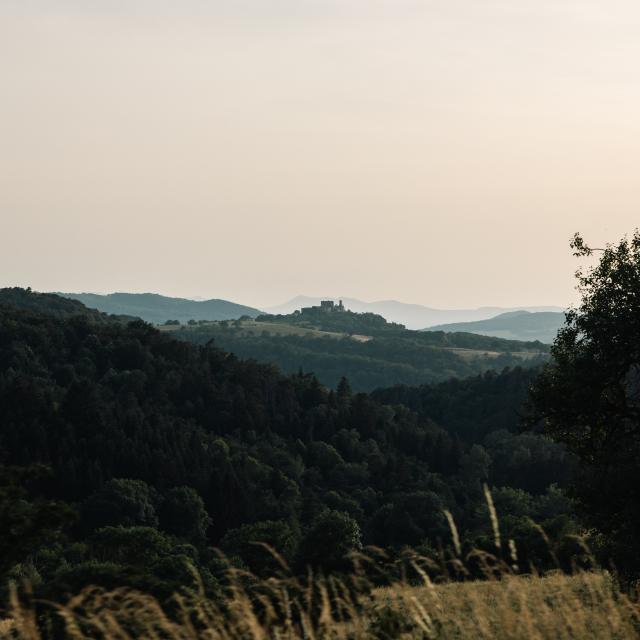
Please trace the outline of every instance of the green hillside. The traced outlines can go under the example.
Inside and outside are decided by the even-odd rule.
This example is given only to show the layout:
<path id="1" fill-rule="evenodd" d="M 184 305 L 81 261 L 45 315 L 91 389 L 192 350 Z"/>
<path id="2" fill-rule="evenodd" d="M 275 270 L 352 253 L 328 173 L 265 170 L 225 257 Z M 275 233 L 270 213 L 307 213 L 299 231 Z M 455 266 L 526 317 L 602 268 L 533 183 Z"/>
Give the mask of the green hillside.
<path id="1" fill-rule="evenodd" d="M 216 345 L 241 357 L 274 364 L 287 373 L 313 372 L 323 384 L 335 388 L 343 376 L 347 377 L 355 390 L 364 391 L 401 384 L 413 385 L 441 381 L 454 377 L 472 376 L 487 370 L 501 370 L 506 367 L 536 365 L 548 359 L 548 346 L 538 342 L 511 341 L 465 333 L 425 332 L 407 330 L 401 325 L 387 322 L 381 316 L 370 313 L 326 313 L 315 311 L 274 316 L 264 315 L 252 320 L 195 324 L 179 327 L 162 327 L 181 339 L 203 345 L 213 340 Z"/>

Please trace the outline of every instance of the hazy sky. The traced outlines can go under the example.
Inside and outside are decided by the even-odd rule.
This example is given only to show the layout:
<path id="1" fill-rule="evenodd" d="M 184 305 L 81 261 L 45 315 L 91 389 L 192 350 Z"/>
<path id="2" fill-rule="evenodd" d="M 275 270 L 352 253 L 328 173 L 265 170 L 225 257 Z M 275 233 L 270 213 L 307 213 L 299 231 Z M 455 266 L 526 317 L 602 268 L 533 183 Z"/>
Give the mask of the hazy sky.
<path id="1" fill-rule="evenodd" d="M 155 291 L 173 295 L 220 297 L 263 307 L 296 295 L 348 295 L 369 300 L 388 298 L 439 306 L 564 304 L 572 300 L 575 263 L 567 244 L 576 229 L 595 244 L 614 241 L 640 223 L 640 2 L 623 0 L 0 0 L 0 284 L 69 291 Z"/>

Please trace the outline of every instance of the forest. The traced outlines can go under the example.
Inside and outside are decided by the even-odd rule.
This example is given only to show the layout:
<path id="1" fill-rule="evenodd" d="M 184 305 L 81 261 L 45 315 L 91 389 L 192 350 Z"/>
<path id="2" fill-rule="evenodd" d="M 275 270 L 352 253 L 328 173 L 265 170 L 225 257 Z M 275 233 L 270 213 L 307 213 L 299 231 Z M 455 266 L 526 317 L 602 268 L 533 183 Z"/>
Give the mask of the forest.
<path id="1" fill-rule="evenodd" d="M 565 491 L 572 460 L 565 448 L 533 430 L 522 432 L 519 413 L 532 371 L 516 368 L 414 390 L 398 387 L 370 395 L 354 392 L 345 377 L 331 390 L 310 374 L 283 375 L 275 367 L 241 359 L 212 345 L 199 346 L 176 340 L 141 321 L 112 318 L 54 296 L 13 289 L 0 292 L 0 453 L 2 464 L 0 508 L 15 534 L 3 541 L 3 571 L 14 579 L 28 577 L 43 596 L 60 598 L 92 583 L 108 587 L 129 585 L 165 598 L 190 577 L 186 567 L 192 562 L 212 593 L 216 591 L 221 564 L 214 546 L 261 576 L 273 571 L 273 559 L 253 542 L 272 544 L 299 572 L 310 566 L 330 572 L 344 567 L 344 553 L 372 544 L 396 554 L 409 545 L 432 557 L 449 534 L 444 509 L 454 515 L 468 548 L 489 545 L 483 483 L 490 485 L 507 534 L 517 541 L 522 559 L 544 566 L 551 560 L 532 520 L 558 538 L 578 530 L 572 501 Z M 464 395 L 473 397 L 475 404 L 461 408 Z M 472 428 L 471 415 L 483 416 Z"/>

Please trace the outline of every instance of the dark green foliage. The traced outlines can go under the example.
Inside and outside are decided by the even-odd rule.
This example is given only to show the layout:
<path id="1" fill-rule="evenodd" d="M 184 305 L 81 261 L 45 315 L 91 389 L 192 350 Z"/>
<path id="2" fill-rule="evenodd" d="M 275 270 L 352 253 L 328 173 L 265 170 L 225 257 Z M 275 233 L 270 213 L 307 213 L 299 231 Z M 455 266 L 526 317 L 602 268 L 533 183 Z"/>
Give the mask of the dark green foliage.
<path id="1" fill-rule="evenodd" d="M 158 527 L 158 519 L 156 511 L 159 499 L 157 493 L 143 481 L 126 479 L 111 479 L 106 484 L 81 504 L 82 525 L 92 530 L 109 525 Z"/>
<path id="2" fill-rule="evenodd" d="M 567 453 L 566 448 L 560 444 L 552 441 L 548 438 L 531 432 L 515 434 L 502 430 L 489 433 L 483 442 L 492 460 L 490 477 L 491 483 L 498 486 L 510 486 L 523 489 L 533 494 L 542 494 L 549 485 L 556 483 L 566 486 L 575 467 L 575 459 Z"/>
<path id="3" fill-rule="evenodd" d="M 196 567 L 209 588 L 214 588 L 214 584 L 205 566 L 199 562 L 199 555 L 195 547 L 181 542 L 151 527 L 106 527 L 98 530 L 90 537 L 79 558 L 73 563 L 60 563 L 53 576 L 44 576 L 56 590 L 71 593 L 76 592 L 88 584 L 97 584 L 109 588 L 128 586 L 165 598 L 185 586 L 196 586 Z"/>
<path id="4" fill-rule="evenodd" d="M 285 568 L 280 564 L 280 560 L 271 553 L 275 552 L 284 559 L 295 558 L 300 540 L 300 530 L 294 523 L 283 521 L 273 521 L 269 520 L 243 525 L 227 532 L 220 542 L 220 549 L 234 562 L 244 564 L 255 574 L 267 577 Z"/>
<path id="5" fill-rule="evenodd" d="M 328 571 L 343 570 L 350 567 L 349 554 L 362 549 L 362 536 L 357 522 L 346 513 L 332 510 L 327 510 L 318 516 L 309 529 L 301 542 L 298 561 L 301 567 L 309 566 L 316 569 L 324 569 Z"/>
<path id="6" fill-rule="evenodd" d="M 553 483 L 564 486 L 568 483 L 575 462 L 563 446 L 536 432 L 522 432 L 524 418 L 531 420 L 526 404 L 531 386 L 539 374 L 539 369 L 516 368 L 499 373 L 489 372 L 477 377 L 460 380 L 455 379 L 435 385 L 422 385 L 418 387 L 399 386 L 375 391 L 371 394 L 377 400 L 390 404 L 402 403 L 424 418 L 431 419 L 451 434 L 469 443 L 481 443 L 490 460 L 487 479 L 492 485 L 517 487 L 537 495 Z M 472 472 L 473 477 L 480 477 L 479 467 Z M 467 468 L 473 463 L 468 455 L 465 459 Z"/>
<path id="7" fill-rule="evenodd" d="M 215 574 L 221 564 L 208 548 L 219 545 L 257 572 L 268 572 L 276 565 L 266 552 L 250 542 L 263 542 L 276 547 L 289 564 L 303 571 L 305 562 L 329 570 L 345 567 L 344 555 L 364 543 L 386 547 L 391 553 L 409 543 L 434 548 L 450 539 L 441 510 L 452 510 L 461 529 L 475 528 L 483 480 L 509 482 L 510 449 L 529 449 L 534 469 L 536 456 L 549 457 L 542 446 L 496 438 L 465 439 L 401 405 L 388 406 L 365 394 L 352 392 L 346 379 L 334 393 L 310 374 L 282 375 L 274 367 L 243 361 L 212 346 L 198 346 L 178 341 L 140 321 L 127 324 L 95 320 L 85 315 L 62 318 L 0 304 L 0 458 L 11 465 L 26 465 L 33 461 L 48 465 L 54 473 L 43 489 L 49 497 L 77 504 L 81 519 L 54 545 L 40 538 L 10 557 L 7 565 L 18 563 L 52 597 L 90 582 L 112 586 L 124 584 L 166 593 L 180 581 L 190 585 L 190 564 L 206 577 Z M 545 482 L 521 487 L 539 493 L 551 482 L 562 482 L 562 468 L 544 473 Z M 511 411 L 514 415 L 519 394 L 513 393 Z M 37 522 L 37 511 L 27 517 Z"/>
<path id="8" fill-rule="evenodd" d="M 426 540 L 436 541 L 445 537 L 448 531 L 443 512 L 445 505 L 442 498 L 437 495 L 432 491 L 418 491 L 394 496 L 393 500 L 386 504 L 376 511 L 368 525 L 367 537 L 376 542 L 391 544 L 397 547 L 405 545 L 416 546 Z"/>
<path id="9" fill-rule="evenodd" d="M 374 391 L 371 396 L 386 404 L 403 404 L 412 410 L 431 419 L 459 437 L 472 442 L 481 442 L 489 432 L 497 430 L 515 431 L 519 428 L 525 413 L 524 405 L 528 397 L 530 388 L 539 373 L 539 368 L 528 368 L 516 367 L 498 373 L 491 371 L 473 378 L 461 379 L 453 379 L 437 384 L 422 385 L 417 387 L 402 385 Z"/>
<path id="10" fill-rule="evenodd" d="M 25 560 L 43 544 L 52 544 L 59 538 L 64 527 L 72 524 L 74 515 L 67 505 L 42 498 L 37 490 L 37 484 L 46 479 L 49 474 L 47 470 L 40 466 L 34 465 L 22 468 L 0 466 L 0 576 L 4 575 L 14 565 Z"/>
<path id="11" fill-rule="evenodd" d="M 211 522 L 202 499 L 194 489 L 184 486 L 171 489 L 165 494 L 160 510 L 160 525 L 161 529 L 179 538 L 187 540 L 198 546 L 206 542 L 207 531 Z"/>
<path id="12" fill-rule="evenodd" d="M 532 397 L 536 415 L 544 420 L 546 431 L 578 456 L 581 464 L 575 488 L 587 520 L 614 542 L 619 569 L 629 573 L 640 573 L 640 563 L 637 542 L 640 537 L 640 336 L 640 232 L 636 231 L 633 236 L 603 250 L 599 263 L 591 269 L 577 274 L 582 299 L 579 307 L 568 313 L 565 327 L 560 331 L 552 349 L 554 362 L 545 369 L 535 385 Z M 573 245 L 577 255 L 588 256 L 594 252 L 576 235 Z"/>

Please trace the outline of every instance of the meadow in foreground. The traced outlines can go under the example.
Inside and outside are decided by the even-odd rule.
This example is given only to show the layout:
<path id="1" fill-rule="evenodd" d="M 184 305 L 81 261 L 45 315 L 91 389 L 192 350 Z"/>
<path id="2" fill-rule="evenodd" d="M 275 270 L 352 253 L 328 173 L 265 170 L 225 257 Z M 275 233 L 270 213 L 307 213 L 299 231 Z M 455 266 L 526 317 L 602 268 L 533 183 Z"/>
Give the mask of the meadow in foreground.
<path id="1" fill-rule="evenodd" d="M 13 591 L 11 616 L 0 624 L 0 637 L 33 640 L 54 637 L 81 639 L 124 640 L 139 638 L 194 640 L 339 639 L 514 639 L 543 640 L 595 638 L 620 640 L 640 637 L 640 602 L 620 590 L 612 576 L 606 571 L 578 572 L 572 575 L 553 572 L 544 576 L 506 574 L 496 579 L 464 582 L 433 582 L 415 563 L 414 567 L 421 578 L 421 585 L 414 580 L 402 580 L 377 588 L 360 571 L 343 579 L 308 576 L 305 580 L 283 577 L 259 580 L 247 573 L 230 570 L 228 582 L 221 597 L 213 600 L 196 591 L 174 596 L 164 607 L 152 597 L 125 588 L 109 591 L 93 588 L 86 589 L 62 606 L 30 602 Z"/>

